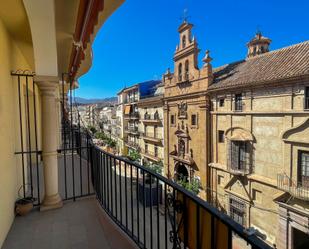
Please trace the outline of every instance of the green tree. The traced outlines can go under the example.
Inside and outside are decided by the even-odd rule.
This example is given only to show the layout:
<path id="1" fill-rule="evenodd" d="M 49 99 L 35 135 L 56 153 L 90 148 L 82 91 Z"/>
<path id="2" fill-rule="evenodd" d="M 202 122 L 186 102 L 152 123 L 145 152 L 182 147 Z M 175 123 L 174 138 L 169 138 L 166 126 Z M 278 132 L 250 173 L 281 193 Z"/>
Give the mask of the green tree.
<path id="1" fill-rule="evenodd" d="M 146 167 L 148 167 L 157 173 L 162 175 L 163 167 L 163 162 L 160 160 L 159 162 L 150 164 L 145 164 Z"/>
<path id="2" fill-rule="evenodd" d="M 95 127 L 90 125 L 88 126 L 88 130 L 90 130 L 92 134 L 95 134 L 97 131 Z"/>
<path id="3" fill-rule="evenodd" d="M 140 153 L 136 150 L 129 150 L 129 152 L 128 156 L 130 160 L 139 162 L 141 158 L 141 157 Z"/>
<path id="4" fill-rule="evenodd" d="M 181 179 L 177 181 L 177 183 L 189 191 L 195 194 L 196 196 L 199 192 L 199 189 L 200 185 L 199 181 L 196 179 L 192 179 L 191 182 L 188 182 L 186 179 L 182 178 Z"/>

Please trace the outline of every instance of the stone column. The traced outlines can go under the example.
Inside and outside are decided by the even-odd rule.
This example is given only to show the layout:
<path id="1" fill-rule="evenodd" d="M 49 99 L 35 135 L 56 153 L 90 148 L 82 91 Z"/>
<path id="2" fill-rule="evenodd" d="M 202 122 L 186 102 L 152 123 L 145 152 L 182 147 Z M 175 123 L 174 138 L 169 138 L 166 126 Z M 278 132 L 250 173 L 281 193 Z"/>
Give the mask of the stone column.
<path id="1" fill-rule="evenodd" d="M 42 109 L 41 113 L 42 127 L 42 150 L 44 178 L 45 195 L 41 209 L 42 211 L 62 207 L 62 200 L 59 194 L 58 187 L 58 171 L 57 148 L 57 138 L 58 134 L 57 129 L 57 114 L 56 91 L 59 84 L 58 77 L 46 76 L 35 76 L 35 81 L 40 89 Z"/>

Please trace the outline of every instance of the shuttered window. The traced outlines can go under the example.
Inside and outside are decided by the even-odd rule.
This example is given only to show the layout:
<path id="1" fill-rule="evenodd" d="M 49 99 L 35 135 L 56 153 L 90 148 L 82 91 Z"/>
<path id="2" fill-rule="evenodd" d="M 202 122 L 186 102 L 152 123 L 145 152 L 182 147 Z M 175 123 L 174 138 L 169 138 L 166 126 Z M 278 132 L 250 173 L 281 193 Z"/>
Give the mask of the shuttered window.
<path id="1" fill-rule="evenodd" d="M 228 152 L 229 168 L 233 170 L 245 173 L 249 173 L 250 171 L 250 158 L 249 147 L 249 143 L 245 141 L 230 141 L 229 144 L 228 148 L 230 151 Z"/>

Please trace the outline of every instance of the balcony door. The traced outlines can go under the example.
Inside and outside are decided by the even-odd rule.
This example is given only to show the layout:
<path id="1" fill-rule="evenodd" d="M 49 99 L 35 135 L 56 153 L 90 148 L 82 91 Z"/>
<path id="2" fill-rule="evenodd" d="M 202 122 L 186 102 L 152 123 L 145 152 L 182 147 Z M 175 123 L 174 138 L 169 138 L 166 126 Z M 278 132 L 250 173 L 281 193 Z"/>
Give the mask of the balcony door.
<path id="1" fill-rule="evenodd" d="M 305 187 L 309 187 L 309 151 L 300 151 L 299 154 L 299 173 L 300 173 L 299 177 L 299 181 L 301 185 L 301 186 Z"/>

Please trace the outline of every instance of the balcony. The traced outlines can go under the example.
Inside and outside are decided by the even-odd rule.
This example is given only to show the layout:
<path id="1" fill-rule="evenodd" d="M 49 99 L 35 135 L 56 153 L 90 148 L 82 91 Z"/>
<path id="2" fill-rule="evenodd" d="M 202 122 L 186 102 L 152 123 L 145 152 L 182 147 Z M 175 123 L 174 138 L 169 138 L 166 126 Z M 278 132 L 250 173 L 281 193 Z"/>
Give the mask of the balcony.
<path id="1" fill-rule="evenodd" d="M 154 153 L 152 153 L 149 151 L 142 150 L 141 153 L 141 155 L 153 161 L 160 162 L 162 159 L 157 156 L 159 155 L 155 155 Z"/>
<path id="2" fill-rule="evenodd" d="M 144 119 L 140 120 L 145 124 L 150 125 L 158 125 L 162 124 L 162 119 L 157 115 L 153 115 L 152 117 L 149 113 L 148 116 L 146 113 L 144 116 Z"/>
<path id="3" fill-rule="evenodd" d="M 125 128 L 125 132 L 128 133 L 132 134 L 133 135 L 139 135 L 139 131 L 137 126 L 129 126 Z"/>
<path id="4" fill-rule="evenodd" d="M 130 248 L 216 248 L 221 249 L 244 248 L 239 246 L 247 243 L 256 249 L 272 249 L 255 235 L 247 233 L 245 229 L 226 215 L 220 212 L 209 204 L 181 187 L 172 181 L 158 174 L 147 168 L 121 157 L 116 156 L 100 149 L 89 141 L 89 136 L 84 136 L 79 130 L 75 130 L 68 139 L 77 139 L 69 143 L 74 147 L 70 148 L 65 147 L 60 151 L 59 160 L 59 188 L 65 202 L 63 208 L 45 212 L 34 211 L 27 216 L 16 218 L 2 249 L 10 249 L 79 248 L 88 249 L 105 248 L 109 249 Z M 33 171 L 43 173 L 41 167 Z M 34 184 L 41 185 L 40 181 Z M 209 236 L 204 236 L 205 232 Z M 93 191 L 96 197 L 92 195 Z"/>
<path id="5" fill-rule="evenodd" d="M 138 118 L 140 117 L 138 112 L 134 112 L 129 114 L 124 114 L 124 119 L 129 120 L 129 119 L 134 120 L 140 119 Z"/>
<path id="6" fill-rule="evenodd" d="M 309 201 L 309 186 L 304 184 L 301 182 L 294 182 L 290 177 L 285 174 L 278 174 L 277 177 L 277 185 L 278 189 L 285 191 L 292 195 L 292 196 L 302 200 Z"/>
<path id="7" fill-rule="evenodd" d="M 133 104 L 137 102 L 138 102 L 138 98 L 136 97 L 132 98 L 128 98 L 124 99 L 124 104 Z"/>
<path id="8" fill-rule="evenodd" d="M 158 137 L 159 136 L 153 133 L 141 132 L 141 134 L 144 140 L 148 142 L 150 142 L 156 144 L 162 144 L 162 140 L 163 140 L 162 138 Z"/>
<path id="9" fill-rule="evenodd" d="M 126 143 L 126 146 L 137 150 L 140 150 L 140 147 L 138 143 L 131 141 L 128 140 L 124 143 Z"/>

